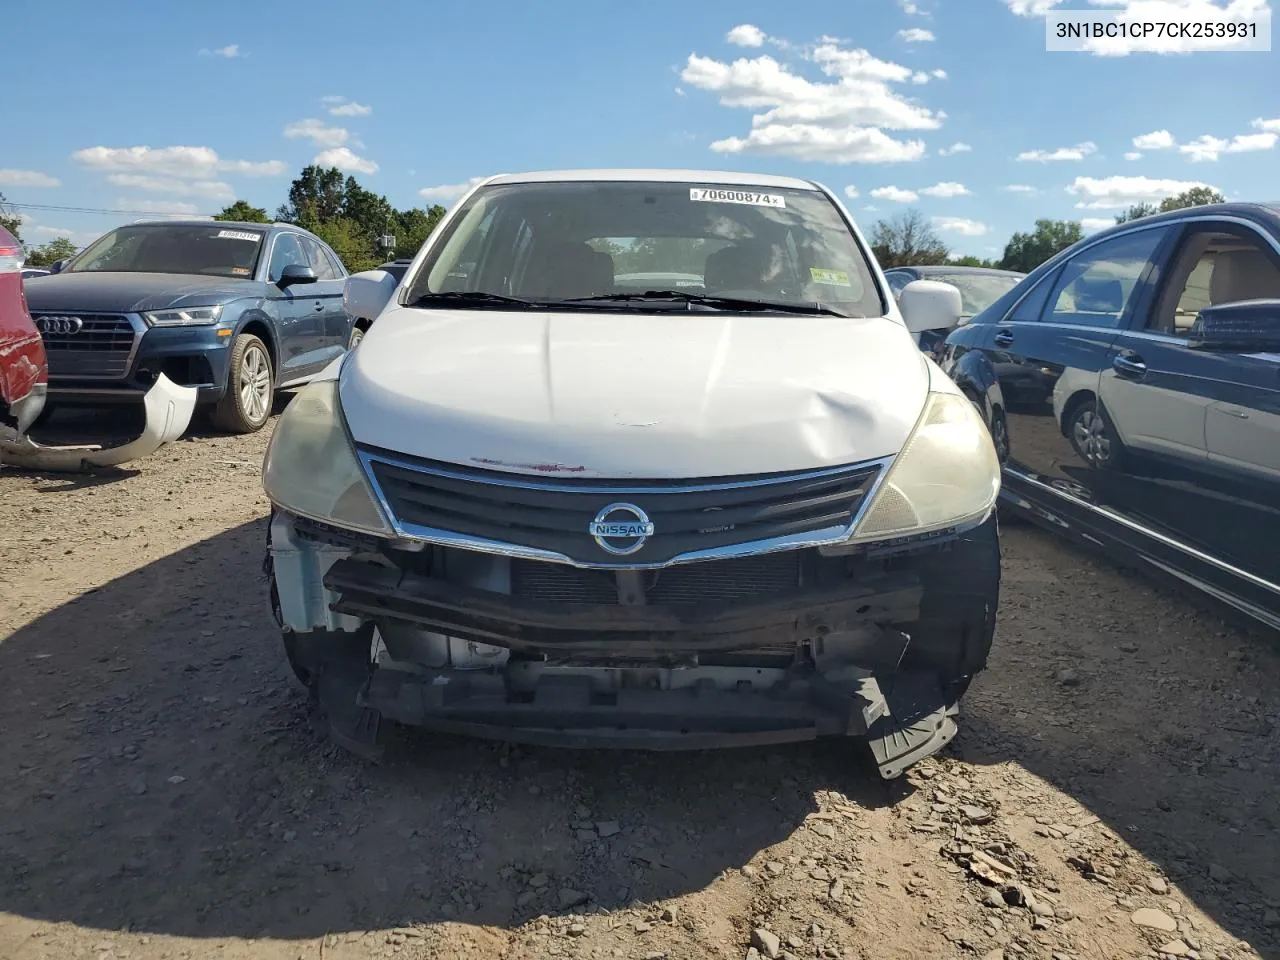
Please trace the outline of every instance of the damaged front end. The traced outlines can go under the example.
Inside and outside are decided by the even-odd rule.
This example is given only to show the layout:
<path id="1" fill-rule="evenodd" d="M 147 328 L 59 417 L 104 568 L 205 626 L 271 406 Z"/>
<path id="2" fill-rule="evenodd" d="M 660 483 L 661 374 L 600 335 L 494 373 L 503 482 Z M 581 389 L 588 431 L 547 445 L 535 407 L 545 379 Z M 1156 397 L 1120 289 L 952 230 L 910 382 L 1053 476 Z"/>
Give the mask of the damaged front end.
<path id="1" fill-rule="evenodd" d="M 998 599 L 999 561 L 994 518 L 945 541 L 835 555 L 805 548 L 687 562 L 646 569 L 598 569 L 417 541 L 366 536 L 276 510 L 271 522 L 268 559 L 273 601 L 293 669 L 318 699 L 337 741 L 372 757 L 381 718 L 447 732 L 545 745 L 670 750 L 772 744 L 836 735 L 866 739 L 882 776 L 892 778 L 943 747 L 955 735 L 959 696 L 987 659 Z"/>
<path id="2" fill-rule="evenodd" d="M 104 448 L 96 445 L 70 446 L 47 446 L 37 443 L 28 436 L 20 423 L 17 430 L 0 424 L 0 463 L 40 471 L 64 472 L 115 466 L 147 456 L 165 444 L 180 438 L 190 424 L 197 397 L 197 389 L 176 385 L 161 373 L 143 398 L 145 424 L 139 437 L 118 446 Z M 23 419 L 34 420 L 34 415 Z"/>

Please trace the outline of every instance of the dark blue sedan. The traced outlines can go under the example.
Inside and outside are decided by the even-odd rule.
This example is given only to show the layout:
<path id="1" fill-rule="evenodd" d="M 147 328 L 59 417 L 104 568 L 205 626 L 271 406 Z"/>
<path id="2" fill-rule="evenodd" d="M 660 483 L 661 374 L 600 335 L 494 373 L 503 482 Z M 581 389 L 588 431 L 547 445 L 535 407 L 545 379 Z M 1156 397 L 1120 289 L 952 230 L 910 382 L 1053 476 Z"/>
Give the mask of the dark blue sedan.
<path id="1" fill-rule="evenodd" d="M 1005 463 L 1002 500 L 1007 507 L 1151 571 L 1170 576 L 1181 588 L 1201 591 L 1269 625 L 1280 626 L 1280 206 L 1234 203 L 1190 208 L 1131 221 L 1093 235 L 1052 258 L 946 340 L 941 364 L 987 416 Z"/>
<path id="2" fill-rule="evenodd" d="M 172 220 L 125 225 L 109 232 L 48 276 L 26 282 L 29 309 L 44 339 L 49 362 L 49 401 L 60 406 L 139 401 L 161 373 L 180 386 L 194 386 L 217 428 L 240 433 L 256 431 L 268 421 L 276 389 L 301 386 L 346 351 L 352 336 L 352 322 L 343 308 L 342 293 L 347 272 L 337 255 L 316 236 L 294 225 Z"/>

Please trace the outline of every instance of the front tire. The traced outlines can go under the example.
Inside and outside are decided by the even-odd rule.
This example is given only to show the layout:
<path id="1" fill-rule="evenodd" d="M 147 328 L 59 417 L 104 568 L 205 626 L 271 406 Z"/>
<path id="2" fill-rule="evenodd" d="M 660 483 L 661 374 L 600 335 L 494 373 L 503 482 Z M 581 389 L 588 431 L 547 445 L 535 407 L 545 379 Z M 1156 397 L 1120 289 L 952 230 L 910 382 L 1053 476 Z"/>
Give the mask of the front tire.
<path id="1" fill-rule="evenodd" d="M 355 350 L 365 335 L 366 330 L 359 326 L 353 326 L 350 333 L 347 346 L 348 352 Z"/>
<path id="2" fill-rule="evenodd" d="M 275 390 L 274 373 L 269 351 L 261 339 L 251 334 L 241 334 L 232 342 L 226 392 L 210 413 L 210 420 L 216 428 L 226 432 L 241 434 L 256 432 L 265 425 L 271 414 Z"/>

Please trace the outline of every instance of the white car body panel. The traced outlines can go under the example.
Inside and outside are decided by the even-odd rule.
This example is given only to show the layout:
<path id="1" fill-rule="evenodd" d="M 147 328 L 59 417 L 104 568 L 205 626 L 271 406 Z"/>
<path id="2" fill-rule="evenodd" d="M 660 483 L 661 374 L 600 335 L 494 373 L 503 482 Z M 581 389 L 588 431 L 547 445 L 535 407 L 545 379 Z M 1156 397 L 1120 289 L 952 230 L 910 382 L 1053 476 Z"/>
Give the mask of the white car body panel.
<path id="1" fill-rule="evenodd" d="M 384 312 L 343 368 L 340 379 L 341 407 L 356 442 L 433 460 L 518 473 L 560 472 L 591 477 L 678 479 L 796 471 L 860 462 L 898 453 L 915 425 L 931 382 L 930 368 L 903 325 L 881 318 L 857 319 L 821 316 L 752 316 L 712 313 L 613 313 L 448 310 L 393 307 Z"/>

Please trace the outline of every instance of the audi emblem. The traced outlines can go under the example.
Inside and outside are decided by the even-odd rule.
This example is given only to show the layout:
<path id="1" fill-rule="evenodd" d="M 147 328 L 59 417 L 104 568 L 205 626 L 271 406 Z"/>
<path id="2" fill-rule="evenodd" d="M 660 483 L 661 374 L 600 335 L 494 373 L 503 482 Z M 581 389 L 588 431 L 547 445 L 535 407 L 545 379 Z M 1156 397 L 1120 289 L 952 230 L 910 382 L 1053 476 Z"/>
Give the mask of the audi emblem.
<path id="1" fill-rule="evenodd" d="M 36 324 L 42 334 L 49 334 L 72 335 L 77 333 L 84 327 L 82 318 L 75 316 L 42 316 L 37 319 Z"/>

